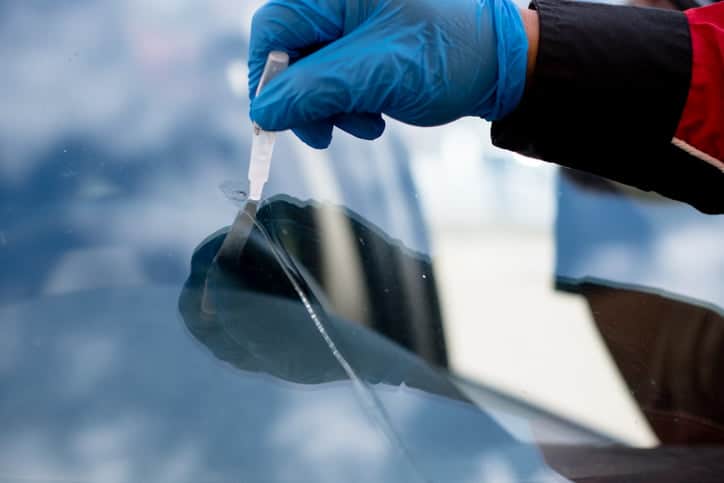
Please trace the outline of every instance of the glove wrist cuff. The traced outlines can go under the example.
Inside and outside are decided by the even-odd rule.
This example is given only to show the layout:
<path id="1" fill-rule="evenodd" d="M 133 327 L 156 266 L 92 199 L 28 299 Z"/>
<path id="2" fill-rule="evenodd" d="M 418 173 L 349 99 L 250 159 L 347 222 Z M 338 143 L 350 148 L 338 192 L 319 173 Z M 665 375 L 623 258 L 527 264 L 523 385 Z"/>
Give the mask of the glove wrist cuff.
<path id="1" fill-rule="evenodd" d="M 508 0 L 490 0 L 497 45 L 496 50 L 498 63 L 496 87 L 492 105 L 485 112 L 480 114 L 483 118 L 493 121 L 504 117 L 515 109 L 519 104 L 525 89 L 528 60 L 528 40 L 521 15 L 517 6 Z"/>

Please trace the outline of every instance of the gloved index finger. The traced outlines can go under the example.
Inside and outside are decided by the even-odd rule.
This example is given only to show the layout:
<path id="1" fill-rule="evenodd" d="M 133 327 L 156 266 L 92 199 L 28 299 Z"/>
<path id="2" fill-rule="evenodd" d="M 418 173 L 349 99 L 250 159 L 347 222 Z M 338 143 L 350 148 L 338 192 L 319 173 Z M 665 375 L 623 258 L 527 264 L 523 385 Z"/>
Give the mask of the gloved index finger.
<path id="1" fill-rule="evenodd" d="M 268 53 L 274 50 L 281 50 L 289 53 L 292 62 L 300 57 L 306 49 L 331 42 L 343 35 L 343 23 L 344 0 L 272 0 L 260 8 L 254 15 L 252 21 L 248 61 L 249 71 L 249 98 L 254 99 L 258 83 L 262 73 Z"/>

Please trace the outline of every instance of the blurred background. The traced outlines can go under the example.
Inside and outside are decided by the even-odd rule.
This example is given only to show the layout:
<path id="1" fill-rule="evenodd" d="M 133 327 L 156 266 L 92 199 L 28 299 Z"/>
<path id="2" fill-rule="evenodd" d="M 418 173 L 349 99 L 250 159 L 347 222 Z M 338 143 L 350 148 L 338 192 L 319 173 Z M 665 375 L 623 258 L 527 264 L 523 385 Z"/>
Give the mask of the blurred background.
<path id="1" fill-rule="evenodd" d="M 651 447 L 672 433 L 656 426 L 646 409 L 661 402 L 639 386 L 643 381 L 652 386 L 691 376 L 705 388 L 706 402 L 682 403 L 690 413 L 722 401 L 709 391 L 717 375 L 721 315 L 724 304 L 724 217 L 703 215 L 690 207 L 494 148 L 489 141 L 489 124 L 470 118 L 440 128 L 412 128 L 388 119 L 388 130 L 378 142 L 361 142 L 337 130 L 330 150 L 315 152 L 286 132 L 278 137 L 268 192 L 345 206 L 407 248 L 430 257 L 435 269 L 450 370 L 630 445 Z M 232 222 L 236 209 L 217 188 L 224 180 L 245 180 L 251 131 L 248 113 L 246 53 L 251 14 L 263 2 L 222 0 L 107 1 L 103 0 L 0 2 L 0 50 L 4 64 L 0 83 L 0 308 L 9 309 L 36 300 L 84 291 L 147 286 L 182 286 L 194 248 L 209 234 Z M 692 320 L 713 347 L 703 350 L 694 340 L 672 366 L 657 363 L 666 358 L 635 351 L 641 346 L 667 347 L 687 338 L 675 335 Z M 670 328 L 661 346 L 649 331 L 616 338 L 631 327 L 626 314 L 636 320 L 658 321 Z M 0 338 L 0 373 L 13 367 L 13 339 Z M 621 362 L 618 339 L 634 353 L 632 362 Z M 636 311 L 648 302 L 655 315 Z M 670 303 L 695 309 L 659 309 Z M 721 417 L 701 409 L 718 425 Z M 624 321 L 607 333 L 613 319 Z"/>

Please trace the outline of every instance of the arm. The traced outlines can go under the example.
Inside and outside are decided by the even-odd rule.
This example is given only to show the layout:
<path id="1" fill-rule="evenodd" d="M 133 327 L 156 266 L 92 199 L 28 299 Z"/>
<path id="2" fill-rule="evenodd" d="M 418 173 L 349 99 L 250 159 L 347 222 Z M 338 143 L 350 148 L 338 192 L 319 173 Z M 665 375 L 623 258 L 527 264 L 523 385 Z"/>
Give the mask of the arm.
<path id="1" fill-rule="evenodd" d="M 508 0 L 271 0 L 254 15 L 249 53 L 249 90 L 253 95 L 269 50 L 286 50 L 294 63 L 271 82 L 251 105 L 251 118 L 268 131 L 292 129 L 304 142 L 319 149 L 329 146 L 335 126 L 365 140 L 378 138 L 386 128 L 382 114 L 412 125 L 435 126 L 469 115 L 493 120 L 492 141 L 500 147 L 596 174 L 689 203 L 705 213 L 724 213 L 724 178 L 715 147 L 721 148 L 721 89 L 722 61 L 703 65 L 699 39 L 704 29 L 694 21 L 720 29 L 713 41 L 721 50 L 721 14 L 692 17 L 672 11 L 555 0 L 534 0 L 535 11 L 520 11 Z M 711 129 L 701 128 L 705 117 Z"/>
<path id="2" fill-rule="evenodd" d="M 522 102 L 512 114 L 493 124 L 492 141 L 500 147 L 589 172 L 689 203 L 705 213 L 724 213 L 724 174 L 719 163 L 724 133 L 721 81 L 724 70 L 722 51 L 722 4 L 693 10 L 686 14 L 671 11 L 552 0 L 538 0 L 532 5 L 538 13 L 540 38 L 535 65 Z M 704 53 L 700 43 L 720 52 L 719 56 Z M 702 28 L 693 21 L 705 24 L 708 37 L 702 42 Z M 695 149 L 680 149 L 690 143 Z"/>

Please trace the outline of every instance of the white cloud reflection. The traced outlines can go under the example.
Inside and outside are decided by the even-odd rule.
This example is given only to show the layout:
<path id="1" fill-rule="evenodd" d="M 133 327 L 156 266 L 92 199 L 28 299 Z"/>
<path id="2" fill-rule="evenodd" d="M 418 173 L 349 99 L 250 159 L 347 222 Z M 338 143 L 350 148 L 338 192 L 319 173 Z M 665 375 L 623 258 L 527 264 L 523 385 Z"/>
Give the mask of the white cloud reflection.
<path id="1" fill-rule="evenodd" d="M 25 2 L 6 4 L 0 24 L 0 42 L 15 47 L 3 51 L 3 79 L 0 83 L 0 98 L 4 101 L 0 117 L 1 154 L 5 161 L 0 165 L 0 175 L 19 181 L 32 171 L 44 151 L 60 142 L 69 134 L 91 135 L 125 153 L 141 152 L 170 136 L 184 112 L 201 103 L 211 103 L 220 97 L 200 88 L 199 76 L 205 76 L 207 86 L 218 73 L 200 71 L 193 65 L 210 45 L 209 41 L 225 34 L 240 39 L 238 2 L 219 0 L 212 2 L 167 2 L 150 4 L 136 0 L 125 2 L 81 2 L 44 10 L 41 23 L 35 7 Z M 224 12 L 224 15 L 209 15 L 210 11 Z M 240 48 L 239 58 L 246 55 Z M 40 27 L 44 35 L 37 35 Z"/>
<path id="2" fill-rule="evenodd" d="M 321 483 L 345 481 L 381 481 L 390 458 L 394 458 L 396 451 L 390 447 L 383 432 L 378 428 L 361 412 L 350 383 L 343 383 L 333 390 L 322 393 L 310 392 L 296 404 L 289 406 L 287 411 L 275 422 L 268 441 L 289 456 L 288 464 L 279 466 L 276 478 L 281 481 L 293 481 L 302 467 L 309 480 Z M 364 472 L 365 478 L 350 476 L 359 472 Z"/>

